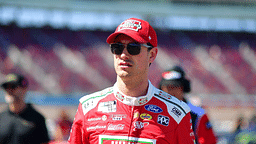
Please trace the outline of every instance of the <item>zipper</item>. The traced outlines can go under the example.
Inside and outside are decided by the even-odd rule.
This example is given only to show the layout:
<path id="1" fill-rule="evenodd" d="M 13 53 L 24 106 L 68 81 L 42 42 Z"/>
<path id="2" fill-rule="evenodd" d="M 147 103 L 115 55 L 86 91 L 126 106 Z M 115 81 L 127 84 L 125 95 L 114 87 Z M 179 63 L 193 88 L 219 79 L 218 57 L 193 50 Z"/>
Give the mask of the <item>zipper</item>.
<path id="1" fill-rule="evenodd" d="M 128 140 L 130 140 L 130 138 L 132 131 L 132 125 L 134 117 L 134 104 L 131 109 L 131 119 L 128 133 Z"/>

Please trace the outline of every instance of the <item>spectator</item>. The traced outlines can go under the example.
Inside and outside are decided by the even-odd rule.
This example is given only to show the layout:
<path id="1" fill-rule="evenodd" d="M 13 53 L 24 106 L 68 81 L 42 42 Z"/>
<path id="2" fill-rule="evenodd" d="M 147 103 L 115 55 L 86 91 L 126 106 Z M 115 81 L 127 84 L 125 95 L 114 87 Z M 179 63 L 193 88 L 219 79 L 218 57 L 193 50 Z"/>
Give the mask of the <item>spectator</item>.
<path id="1" fill-rule="evenodd" d="M 247 127 L 246 125 L 245 118 L 243 116 L 239 116 L 239 118 L 237 120 L 236 124 L 237 126 L 234 132 L 234 133 L 238 133 L 243 130 Z"/>
<path id="2" fill-rule="evenodd" d="M 205 114 L 205 110 L 200 107 L 198 107 L 189 102 L 185 97 L 185 93 L 189 93 L 191 91 L 190 82 L 189 80 L 185 78 L 185 73 L 183 69 L 179 66 L 175 66 L 172 68 L 162 73 L 162 79 L 159 84 L 159 88 L 164 91 L 174 96 L 180 100 L 185 102 L 186 103 L 187 103 L 191 110 L 190 115 L 191 113 L 193 128 L 196 138 L 198 144 L 214 144 L 218 141 L 215 135 L 210 122 L 206 113 Z"/>
<path id="3" fill-rule="evenodd" d="M 11 73 L 6 76 L 6 81 L 0 85 L 6 91 L 5 98 L 8 105 L 8 109 L 0 114 L 0 143 L 3 144 L 45 144 L 49 142 L 49 138 L 48 133 L 45 122 L 45 118 L 40 113 L 35 110 L 31 104 L 25 103 L 25 96 L 28 90 L 28 83 L 27 79 L 23 76 L 18 74 Z"/>
<path id="4" fill-rule="evenodd" d="M 135 18 L 130 18 L 121 23 L 117 28 L 116 31 L 107 38 L 107 43 L 109 43 L 114 60 L 114 65 L 117 76 L 117 80 L 113 87 L 85 96 L 81 98 L 72 128 L 69 140 L 70 144 L 87 144 L 91 143 L 96 144 L 100 143 L 104 144 L 136 143 L 144 144 L 148 143 L 155 144 L 190 144 L 194 143 L 194 137 L 191 122 L 190 124 L 191 117 L 189 113 L 190 109 L 186 104 L 158 89 L 153 86 L 148 79 L 148 73 L 150 65 L 155 59 L 158 51 L 157 46 L 157 38 L 156 33 L 147 21 Z M 159 96 L 164 94 L 164 97 Z"/>
<path id="5" fill-rule="evenodd" d="M 243 116 L 240 116 L 237 121 L 237 125 L 238 125 L 235 131 L 231 136 L 229 144 L 256 144 L 256 127 L 255 129 L 256 123 L 256 117 L 254 114 L 249 121 L 249 125 L 248 126 L 245 124 L 245 120 Z"/>
<path id="6" fill-rule="evenodd" d="M 56 123 L 55 141 L 67 141 L 69 137 L 70 132 L 72 124 L 72 122 L 69 117 L 65 110 L 61 110 L 61 112 L 59 118 Z"/>

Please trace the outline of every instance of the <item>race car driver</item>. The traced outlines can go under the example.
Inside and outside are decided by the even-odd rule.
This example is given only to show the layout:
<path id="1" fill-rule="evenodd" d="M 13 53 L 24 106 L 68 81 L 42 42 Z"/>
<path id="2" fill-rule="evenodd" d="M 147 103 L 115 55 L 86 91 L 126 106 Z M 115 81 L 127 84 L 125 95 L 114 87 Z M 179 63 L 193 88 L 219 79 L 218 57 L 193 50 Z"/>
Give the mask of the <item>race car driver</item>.
<path id="1" fill-rule="evenodd" d="M 184 70 L 179 66 L 175 66 L 170 69 L 162 73 L 162 79 L 159 84 L 159 88 L 164 91 L 187 103 L 191 110 L 191 114 L 194 133 L 195 133 L 196 141 L 197 144 L 216 144 L 217 142 L 217 137 L 216 137 L 209 119 L 204 109 L 200 107 L 194 105 L 188 101 L 185 97 L 185 93 L 189 93 L 191 91 L 190 82 L 188 79 L 186 79 Z"/>
<path id="2" fill-rule="evenodd" d="M 147 21 L 135 18 L 130 18 L 121 23 L 117 28 L 116 31 L 107 38 L 107 43 L 110 44 L 111 52 L 113 53 L 115 70 L 117 74 L 117 80 L 113 87 L 107 88 L 101 91 L 85 96 L 81 98 L 75 118 L 72 127 L 69 140 L 69 144 L 156 144 L 193 144 L 195 138 L 192 128 L 191 117 L 189 113 L 190 109 L 187 104 L 168 94 L 154 87 L 148 79 L 148 73 L 150 64 L 155 60 L 158 51 L 157 46 L 157 37 L 155 31 Z"/>

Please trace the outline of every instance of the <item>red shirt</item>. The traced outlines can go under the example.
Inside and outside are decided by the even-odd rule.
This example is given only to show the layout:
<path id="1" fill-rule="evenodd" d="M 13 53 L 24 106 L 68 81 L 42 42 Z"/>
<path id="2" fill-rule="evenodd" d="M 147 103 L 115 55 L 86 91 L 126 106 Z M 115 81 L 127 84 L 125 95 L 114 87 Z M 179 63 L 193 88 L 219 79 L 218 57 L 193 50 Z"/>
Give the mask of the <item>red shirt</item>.
<path id="1" fill-rule="evenodd" d="M 201 116 L 198 121 L 198 125 L 196 131 L 196 136 L 197 134 L 199 144 L 215 144 L 217 143 L 217 139 L 215 135 L 209 120 L 206 114 L 205 114 Z"/>
<path id="2" fill-rule="evenodd" d="M 187 103 L 191 110 L 192 118 L 194 122 L 192 123 L 194 128 L 195 136 L 197 139 L 197 143 L 200 144 L 216 144 L 217 142 L 217 137 L 216 137 L 213 129 L 208 117 L 203 108 L 199 107 L 196 106 L 191 103 L 187 102 L 189 103 Z"/>
<path id="3" fill-rule="evenodd" d="M 170 95 L 156 88 L 149 82 L 149 88 L 146 96 L 134 97 L 126 96 L 119 91 L 116 85 L 106 89 L 81 98 L 72 128 L 69 141 L 70 144 L 125 144 L 193 144 L 195 139 L 192 127 L 190 112 L 190 108 L 185 103 Z"/>

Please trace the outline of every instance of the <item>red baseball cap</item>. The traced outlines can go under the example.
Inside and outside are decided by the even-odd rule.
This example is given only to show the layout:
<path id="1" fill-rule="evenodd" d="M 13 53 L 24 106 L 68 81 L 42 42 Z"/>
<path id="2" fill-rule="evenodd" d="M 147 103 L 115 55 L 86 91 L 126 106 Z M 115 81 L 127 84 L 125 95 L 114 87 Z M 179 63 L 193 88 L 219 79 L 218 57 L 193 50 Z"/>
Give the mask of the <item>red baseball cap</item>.
<path id="1" fill-rule="evenodd" d="M 155 31 L 150 24 L 146 21 L 140 19 L 134 18 L 129 18 L 123 22 L 116 28 L 115 32 L 110 35 L 107 39 L 107 43 L 109 44 L 113 43 L 116 37 L 120 34 L 124 34 L 130 37 L 136 41 L 140 43 L 148 43 L 148 41 L 153 47 L 157 47 L 157 36 Z"/>

